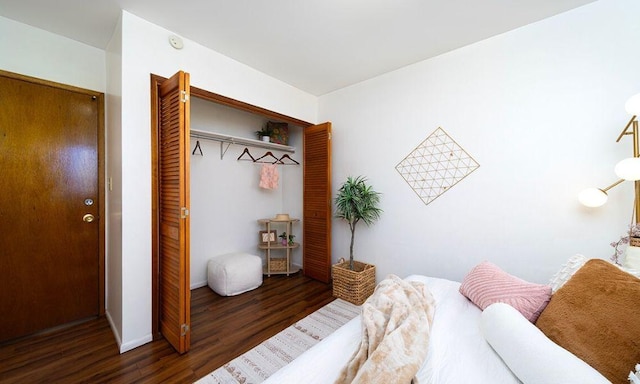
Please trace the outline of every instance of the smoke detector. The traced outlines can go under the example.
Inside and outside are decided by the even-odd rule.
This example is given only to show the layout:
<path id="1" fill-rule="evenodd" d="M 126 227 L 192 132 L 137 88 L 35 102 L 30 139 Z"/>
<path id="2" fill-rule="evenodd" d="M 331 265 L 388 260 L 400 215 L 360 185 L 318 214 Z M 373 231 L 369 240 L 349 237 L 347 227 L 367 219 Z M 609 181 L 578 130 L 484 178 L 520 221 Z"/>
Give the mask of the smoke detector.
<path id="1" fill-rule="evenodd" d="M 172 36 L 169 36 L 169 42 L 173 48 L 178 49 L 182 49 L 184 45 L 182 39 L 178 36 L 174 35 L 170 35 Z"/>

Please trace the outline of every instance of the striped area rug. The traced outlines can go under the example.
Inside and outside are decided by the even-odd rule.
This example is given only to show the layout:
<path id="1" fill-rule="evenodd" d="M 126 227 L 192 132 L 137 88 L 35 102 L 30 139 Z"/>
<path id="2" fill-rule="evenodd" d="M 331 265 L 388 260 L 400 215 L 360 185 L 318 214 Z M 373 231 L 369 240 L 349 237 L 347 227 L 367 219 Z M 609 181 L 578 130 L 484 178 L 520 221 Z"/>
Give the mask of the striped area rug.
<path id="1" fill-rule="evenodd" d="M 336 299 L 318 310 L 242 355 L 224 365 L 196 382 L 196 384 L 250 384 L 261 383 L 278 370 L 283 367 L 348 321 L 360 314 L 360 307 L 340 299 Z"/>

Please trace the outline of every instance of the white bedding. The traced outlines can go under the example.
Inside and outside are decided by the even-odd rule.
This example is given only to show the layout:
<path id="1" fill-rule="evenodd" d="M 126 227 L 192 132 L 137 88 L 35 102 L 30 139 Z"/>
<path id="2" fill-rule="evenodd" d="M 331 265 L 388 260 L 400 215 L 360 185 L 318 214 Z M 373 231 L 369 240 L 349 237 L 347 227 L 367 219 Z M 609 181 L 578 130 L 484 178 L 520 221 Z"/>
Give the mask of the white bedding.
<path id="1" fill-rule="evenodd" d="M 436 299 L 436 308 L 427 358 L 424 364 L 416 376 L 421 384 L 499 383 L 503 384 L 520 383 L 482 336 L 480 329 L 480 321 L 481 311 L 457 291 L 461 283 L 448 280 L 416 275 L 411 275 L 406 280 L 423 281 Z M 277 384 L 294 383 L 311 383 L 322 384 L 333 383 L 360 343 L 361 331 L 361 317 L 357 316 L 325 339 L 304 353 L 291 363 L 267 379 L 265 383 Z"/>
<path id="2" fill-rule="evenodd" d="M 512 371 L 526 384 L 612 384 L 608 380 L 592 367 L 570 352 L 555 343 L 544 334 L 541 330 L 534 326 L 517 310 L 505 303 L 496 303 L 486 307 L 481 316 L 481 329 L 485 339 L 502 358 Z"/>

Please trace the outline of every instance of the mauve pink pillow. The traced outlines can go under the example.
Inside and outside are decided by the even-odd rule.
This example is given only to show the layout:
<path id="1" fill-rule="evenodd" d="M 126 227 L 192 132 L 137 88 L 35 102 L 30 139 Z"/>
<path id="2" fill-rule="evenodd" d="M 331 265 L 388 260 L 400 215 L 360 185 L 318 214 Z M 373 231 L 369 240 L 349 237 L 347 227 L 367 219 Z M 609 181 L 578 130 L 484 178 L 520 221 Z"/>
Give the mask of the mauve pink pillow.
<path id="1" fill-rule="evenodd" d="M 477 265 L 466 275 L 461 284 L 459 291 L 477 306 L 483 310 L 491 304 L 499 302 L 509 304 L 517 310 L 532 323 L 536 321 L 538 317 L 548 303 L 551 297 L 551 286 L 531 283 L 508 274 L 492 263 L 486 261 Z"/>

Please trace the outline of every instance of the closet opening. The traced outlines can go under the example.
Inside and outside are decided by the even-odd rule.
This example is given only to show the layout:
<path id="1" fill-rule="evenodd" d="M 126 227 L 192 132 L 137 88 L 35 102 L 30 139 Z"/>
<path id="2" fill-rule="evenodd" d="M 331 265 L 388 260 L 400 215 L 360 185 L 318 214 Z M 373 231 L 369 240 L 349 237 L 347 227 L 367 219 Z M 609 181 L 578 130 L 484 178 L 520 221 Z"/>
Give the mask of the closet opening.
<path id="1" fill-rule="evenodd" d="M 206 266 L 209 259 L 219 254 L 242 251 L 266 257 L 258 247 L 260 224 L 258 220 L 285 213 L 300 217 L 302 225 L 292 231 L 301 244 L 307 236 L 311 241 L 309 251 L 304 244 L 293 256 L 293 262 L 300 265 L 305 275 L 328 283 L 330 276 L 330 222 L 331 215 L 330 186 L 330 123 L 317 125 L 201 89 L 189 85 L 184 121 L 185 147 L 179 152 L 186 160 L 188 206 L 184 207 L 187 213 L 187 270 L 181 272 L 187 279 L 187 288 L 193 289 L 207 285 Z M 162 259 L 160 230 L 163 218 L 158 209 L 162 193 L 158 178 L 163 164 L 159 159 L 159 152 L 168 143 L 160 144 L 160 127 L 162 118 L 160 108 L 161 88 L 168 79 L 151 74 L 152 165 L 152 297 L 152 330 L 155 339 L 165 336 L 161 328 L 164 300 L 159 277 Z M 290 141 L 285 145 L 261 142 L 255 134 L 269 122 L 288 125 Z M 279 190 L 258 188 L 262 164 L 277 165 L 280 175 Z M 307 253 L 320 253 L 320 262 L 307 263 Z M 315 269 L 323 272 L 314 276 Z M 306 152 L 313 154 L 313 158 L 308 158 Z M 310 139 L 307 133 L 315 133 Z M 310 208 L 307 201 L 314 202 Z"/>

